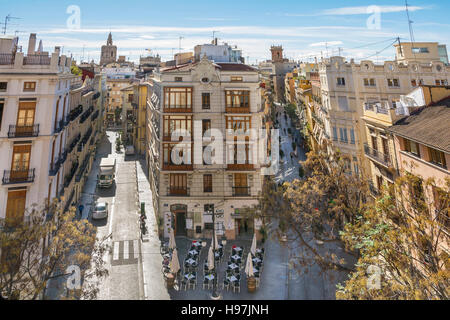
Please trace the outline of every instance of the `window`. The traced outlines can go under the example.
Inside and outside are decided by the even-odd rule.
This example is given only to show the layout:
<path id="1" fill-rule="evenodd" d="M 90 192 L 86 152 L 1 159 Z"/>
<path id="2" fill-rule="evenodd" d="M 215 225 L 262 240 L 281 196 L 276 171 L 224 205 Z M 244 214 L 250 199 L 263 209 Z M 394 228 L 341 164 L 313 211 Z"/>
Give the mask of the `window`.
<path id="1" fill-rule="evenodd" d="M 355 144 L 355 136 L 354 129 L 350 129 L 350 142 L 351 144 Z"/>
<path id="2" fill-rule="evenodd" d="M 0 82 L 0 92 L 5 92 L 7 89 L 7 82 Z"/>
<path id="3" fill-rule="evenodd" d="M 249 100 L 250 98 L 250 92 L 248 91 L 227 91 L 225 92 L 226 96 L 226 107 L 229 108 L 249 108 L 250 106 Z"/>
<path id="4" fill-rule="evenodd" d="M 414 80 L 411 80 L 411 86 L 413 87 L 417 87 L 417 83 L 416 79 L 412 79 Z"/>
<path id="5" fill-rule="evenodd" d="M 182 77 L 175 77 L 175 82 L 182 82 L 182 80 L 183 82 Z"/>
<path id="6" fill-rule="evenodd" d="M 191 152 L 192 148 L 191 144 L 186 144 L 182 146 L 175 144 L 164 143 L 163 146 L 163 157 L 164 165 L 169 166 L 184 166 L 192 164 L 192 154 Z M 176 147 L 178 154 L 179 160 L 175 158 L 172 158 L 172 150 Z"/>
<path id="7" fill-rule="evenodd" d="M 231 82 L 241 82 L 243 81 L 243 77 L 241 76 L 231 76 Z"/>
<path id="8" fill-rule="evenodd" d="M 345 78 L 341 77 L 338 77 L 337 80 L 337 85 L 340 86 L 345 86 Z"/>
<path id="9" fill-rule="evenodd" d="M 202 93 L 202 109 L 210 109 L 210 93 Z"/>
<path id="10" fill-rule="evenodd" d="M 34 92 L 36 87 L 36 82 L 24 82 L 24 87 L 23 91 L 28 92 Z"/>
<path id="11" fill-rule="evenodd" d="M 435 81 L 437 86 L 447 86 L 448 84 L 447 80 L 437 80 Z"/>
<path id="12" fill-rule="evenodd" d="M 420 152 L 419 145 L 416 143 L 412 141 L 405 139 L 404 138 L 405 144 L 405 151 L 406 151 L 415 155 L 418 157 L 420 157 Z"/>
<path id="13" fill-rule="evenodd" d="M 347 97 L 343 96 L 339 96 L 338 99 L 338 104 L 341 111 L 349 111 L 349 109 Z"/>
<path id="14" fill-rule="evenodd" d="M 431 162 L 441 167 L 446 168 L 446 163 L 445 154 L 442 152 L 435 149 L 431 148 L 428 147 L 429 156 L 430 158 L 430 162 Z"/>
<path id="15" fill-rule="evenodd" d="M 170 194 L 181 195 L 186 195 L 187 193 L 187 174 L 170 174 Z"/>
<path id="16" fill-rule="evenodd" d="M 343 142 L 348 143 L 347 130 L 346 128 L 339 128 L 340 132 L 340 141 Z"/>
<path id="17" fill-rule="evenodd" d="M 418 47 L 413 47 L 412 49 L 412 53 L 429 53 L 429 49 L 426 47 L 416 48 Z"/>
<path id="18" fill-rule="evenodd" d="M 132 94 L 128 94 L 128 101 L 129 103 L 133 102 L 134 95 Z"/>
<path id="19" fill-rule="evenodd" d="M 206 174 L 204 175 L 203 176 L 203 188 L 205 193 L 211 193 L 212 191 L 212 174 Z"/>
<path id="20" fill-rule="evenodd" d="M 333 141 L 338 141 L 338 139 L 337 128 L 335 127 L 331 128 L 333 129 Z"/>
<path id="21" fill-rule="evenodd" d="M 185 130 L 184 134 L 185 134 L 189 133 L 192 139 L 192 116 L 164 116 L 164 140 L 171 140 L 172 138 L 173 133 L 177 130 Z"/>
<path id="22" fill-rule="evenodd" d="M 388 86 L 391 87 L 400 87 L 399 83 L 399 79 L 395 78 L 391 79 L 387 79 Z"/>
<path id="23" fill-rule="evenodd" d="M 164 89 L 165 95 L 165 99 L 164 103 L 165 109 L 173 110 L 176 109 L 192 109 L 192 88 L 176 88 L 170 87 Z"/>
<path id="24" fill-rule="evenodd" d="M 205 132 L 211 129 L 211 120 L 209 119 L 203 119 L 202 122 L 202 134 L 205 138 Z M 211 134 L 207 135 L 210 136 L 210 135 Z"/>
<path id="25" fill-rule="evenodd" d="M 204 213 L 214 213 L 214 204 L 205 204 L 204 207 Z M 211 225 L 211 230 L 213 229 Z M 206 225 L 205 223 L 205 227 L 206 229 Z M 212 223 L 211 224 L 212 226 Z"/>
<path id="26" fill-rule="evenodd" d="M 234 130 L 234 131 L 239 130 L 248 131 L 251 127 L 251 117 L 244 117 L 235 116 L 231 117 L 226 117 L 226 128 Z"/>
<path id="27" fill-rule="evenodd" d="M 376 83 L 374 78 L 365 78 L 364 81 L 364 85 L 367 86 L 372 86 L 372 87 L 376 86 Z"/>

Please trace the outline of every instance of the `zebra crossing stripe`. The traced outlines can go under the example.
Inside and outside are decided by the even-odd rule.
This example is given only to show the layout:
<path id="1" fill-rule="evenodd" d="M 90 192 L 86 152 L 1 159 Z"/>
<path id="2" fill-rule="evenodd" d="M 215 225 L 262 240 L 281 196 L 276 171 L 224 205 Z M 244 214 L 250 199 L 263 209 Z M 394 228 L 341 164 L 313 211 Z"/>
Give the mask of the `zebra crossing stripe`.
<path id="1" fill-rule="evenodd" d="M 139 247 L 138 240 L 133 240 L 133 241 L 134 257 L 132 258 L 137 259 L 139 256 Z"/>
<path id="2" fill-rule="evenodd" d="M 125 241 L 128 243 L 122 242 L 123 244 L 123 258 L 124 260 L 128 260 L 129 258 L 129 251 L 130 241 Z"/>
<path id="3" fill-rule="evenodd" d="M 113 256 L 113 260 L 118 260 L 119 258 L 119 247 L 118 242 L 114 242 L 113 245 L 114 249 Z"/>

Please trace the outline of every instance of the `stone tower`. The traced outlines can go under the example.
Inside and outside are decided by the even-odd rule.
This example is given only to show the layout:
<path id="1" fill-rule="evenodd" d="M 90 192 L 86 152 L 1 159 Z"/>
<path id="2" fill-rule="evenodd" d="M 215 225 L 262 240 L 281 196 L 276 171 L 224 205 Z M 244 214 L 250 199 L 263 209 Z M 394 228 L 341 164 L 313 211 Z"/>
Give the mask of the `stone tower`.
<path id="1" fill-rule="evenodd" d="M 272 60 L 272 62 L 282 62 L 283 60 L 283 50 L 282 46 L 271 46 Z"/>
<path id="2" fill-rule="evenodd" d="M 107 40 L 107 44 L 102 46 L 101 50 L 101 54 L 100 65 L 105 65 L 114 62 L 116 62 L 117 58 L 117 47 L 113 45 L 112 36 L 110 32 Z"/>

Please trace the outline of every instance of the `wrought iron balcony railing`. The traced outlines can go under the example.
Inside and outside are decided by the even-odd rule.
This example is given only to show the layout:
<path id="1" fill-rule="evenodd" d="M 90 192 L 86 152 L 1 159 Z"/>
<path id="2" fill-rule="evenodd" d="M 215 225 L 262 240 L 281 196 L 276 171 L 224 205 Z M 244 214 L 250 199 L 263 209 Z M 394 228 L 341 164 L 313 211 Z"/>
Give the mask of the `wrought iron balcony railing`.
<path id="1" fill-rule="evenodd" d="M 366 155 L 373 160 L 379 163 L 380 163 L 386 167 L 390 168 L 392 165 L 392 163 L 389 155 L 387 155 L 372 148 L 367 144 L 364 144 L 364 150 Z"/>
<path id="2" fill-rule="evenodd" d="M 10 125 L 9 128 L 8 137 L 11 138 L 22 138 L 37 137 L 39 134 L 39 124 L 35 124 L 35 125 L 26 126 L 14 125 Z"/>
<path id="3" fill-rule="evenodd" d="M 4 173 L 2 181 L 4 185 L 18 184 L 23 183 L 30 183 L 34 182 L 35 176 L 35 169 L 27 169 L 25 170 L 5 170 Z"/>
<path id="4" fill-rule="evenodd" d="M 251 195 L 250 191 L 250 187 L 233 187 L 232 190 L 233 197 L 245 196 L 249 196 Z"/>
<path id="5" fill-rule="evenodd" d="M 182 188 L 168 187 L 167 190 L 167 196 L 190 196 L 190 188 Z"/>

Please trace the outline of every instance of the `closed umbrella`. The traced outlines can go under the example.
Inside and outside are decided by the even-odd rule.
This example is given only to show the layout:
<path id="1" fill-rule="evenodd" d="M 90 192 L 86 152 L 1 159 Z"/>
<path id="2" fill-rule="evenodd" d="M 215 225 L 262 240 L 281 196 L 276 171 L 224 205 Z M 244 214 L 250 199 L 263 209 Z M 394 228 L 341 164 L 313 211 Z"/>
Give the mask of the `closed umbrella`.
<path id="1" fill-rule="evenodd" d="M 172 254 L 172 258 L 170 264 L 170 272 L 174 274 L 178 273 L 178 272 L 180 269 L 180 265 L 178 257 L 177 251 L 175 248 Z"/>
<path id="2" fill-rule="evenodd" d="M 174 249 L 176 248 L 176 244 L 175 240 L 174 231 L 173 229 L 170 229 L 169 236 L 169 247 L 170 249 Z"/>
<path id="3" fill-rule="evenodd" d="M 219 244 L 218 243 L 216 231 L 214 234 L 215 248 L 217 251 L 219 248 Z"/>
<path id="4" fill-rule="evenodd" d="M 212 247 L 209 248 L 208 257 L 208 270 L 213 270 L 214 268 L 214 253 Z"/>
<path id="5" fill-rule="evenodd" d="M 251 253 L 249 252 L 246 264 L 245 271 L 246 274 L 248 278 L 254 277 L 253 267 L 253 263 Z"/>
<path id="6" fill-rule="evenodd" d="M 253 255 L 254 257 L 256 253 L 256 244 L 257 246 L 256 234 L 254 234 L 254 235 L 250 251 Z"/>

